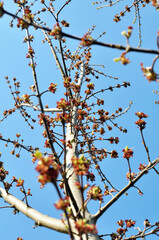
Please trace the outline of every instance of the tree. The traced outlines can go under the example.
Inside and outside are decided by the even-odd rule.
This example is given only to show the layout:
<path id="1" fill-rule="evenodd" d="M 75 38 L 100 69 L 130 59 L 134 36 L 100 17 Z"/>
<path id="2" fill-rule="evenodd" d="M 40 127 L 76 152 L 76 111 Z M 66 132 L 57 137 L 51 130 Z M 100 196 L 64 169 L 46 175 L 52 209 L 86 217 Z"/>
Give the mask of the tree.
<path id="1" fill-rule="evenodd" d="M 151 181 L 151 179 L 157 181 L 158 147 L 155 143 L 153 132 L 158 133 L 156 118 L 157 105 L 150 104 L 148 97 L 144 106 L 142 104 L 143 89 L 147 88 L 146 94 L 150 95 L 150 85 L 145 79 L 157 85 L 158 77 L 156 67 L 159 50 L 153 50 L 159 47 L 159 34 L 155 30 L 157 45 L 152 44 L 152 49 L 141 48 L 141 12 L 139 8 L 143 5 L 155 15 L 158 5 L 157 1 L 136 1 L 114 16 L 114 24 L 120 24 L 116 27 L 116 37 L 120 27 L 125 45 L 119 45 L 114 42 L 109 44 L 105 42 L 105 33 L 102 26 L 85 30 L 83 37 L 79 37 L 80 26 L 83 32 L 82 23 L 86 21 L 85 13 L 92 25 L 86 4 L 91 7 L 91 3 L 83 1 L 82 14 L 79 27 L 73 28 L 69 23 L 70 14 L 74 14 L 73 10 L 80 8 L 73 0 L 62 3 L 41 0 L 41 2 L 14 1 L 13 6 L 6 3 L 0 2 L 0 13 L 3 30 L 8 32 L 5 21 L 11 20 L 10 25 L 13 29 L 9 41 L 8 49 L 10 58 L 6 64 L 2 60 L 9 73 L 5 74 L 5 80 L 9 87 L 14 101 L 14 107 L 3 94 L 2 102 L 4 109 L 1 121 L 1 152 L 0 175 L 1 185 L 0 189 L 1 203 L 1 208 L 11 208 L 14 214 L 22 213 L 34 221 L 38 229 L 42 226 L 68 235 L 70 239 L 119 239 L 137 239 L 153 234 L 153 238 L 158 237 L 159 225 L 158 218 L 151 222 L 146 218 L 142 219 L 145 226 L 132 231 L 132 227 L 136 226 L 136 219 L 131 218 L 127 212 L 127 218 L 122 218 L 122 211 L 120 211 L 120 198 L 125 195 L 122 199 L 132 205 L 132 211 L 135 211 L 133 204 L 138 195 L 143 195 L 144 182 L 140 184 L 141 179 Z M 108 228 L 104 220 L 102 227 L 98 224 L 111 208 L 117 205 L 120 217 L 117 222 L 118 228 L 113 230 Z M 131 47 L 131 40 L 135 43 L 137 36 L 131 25 L 124 32 L 121 24 L 127 16 L 131 17 L 130 10 L 135 11 L 135 19 L 139 24 L 139 47 Z M 144 80 L 141 84 L 130 77 L 137 67 L 139 55 L 144 56 L 140 71 L 144 76 Z M 21 52 L 14 48 L 14 32 L 23 38 L 23 45 L 18 41 L 19 46 L 26 54 L 26 61 L 21 61 Z M 103 13 L 108 14 L 105 8 L 101 9 L 101 4 L 96 2 L 99 7 L 99 12 L 93 7 L 93 13 L 101 20 L 97 24 L 102 25 Z M 109 75 L 102 64 L 107 66 L 113 55 L 114 62 L 112 66 L 112 75 Z M 116 77 L 117 72 L 120 76 L 120 70 L 129 76 L 129 81 L 121 80 Z M 37 186 L 35 175 L 38 175 L 38 188 L 40 182 L 42 190 L 36 194 Z M 136 94 L 130 89 L 133 79 L 136 84 Z M 147 190 L 154 192 L 157 184 L 152 183 Z M 144 206 L 146 216 L 153 206 Z M 98 51 L 102 56 L 102 63 L 98 64 Z M 47 208 L 47 204 L 51 205 L 49 211 L 43 215 L 43 210 Z M 132 102 L 129 96 L 134 97 L 135 107 L 132 107 Z M 133 58 L 131 51 L 135 56 L 136 64 L 130 62 Z M 146 131 L 150 130 L 150 136 L 145 137 Z M 19 118 L 18 113 L 22 116 L 22 126 Z M 49 199 L 44 203 L 45 193 Z M 16 69 L 12 69 L 11 62 L 14 66 L 18 65 Z M 62 213 L 62 219 L 58 218 L 59 212 Z M 3 82 L 2 94 L 6 87 Z M 19 231 L 16 239 L 21 239 Z M 146 61 L 149 62 L 150 67 L 146 67 Z M 112 211 L 111 216 L 119 214 Z M 133 131 L 137 131 L 133 140 Z M 110 7 L 116 3 L 109 2 Z M 52 56 L 46 52 L 51 50 Z M 122 55 L 117 55 L 120 49 Z M 155 128 L 150 128 L 153 122 Z M 101 35 L 97 38 L 98 30 Z M 154 117 L 149 123 L 150 116 Z M 72 18 L 78 20 L 77 15 Z M 3 147 L 6 143 L 7 151 Z M 1 40 L 8 41 L 7 37 Z M 103 229 L 104 223 L 107 229 Z M 138 154 L 134 153 L 137 148 Z M 153 24 L 152 19 L 148 20 Z M 12 162 L 5 159 L 12 159 Z M 145 108 L 140 110 L 136 108 Z M 40 207 L 42 211 L 38 211 Z"/>

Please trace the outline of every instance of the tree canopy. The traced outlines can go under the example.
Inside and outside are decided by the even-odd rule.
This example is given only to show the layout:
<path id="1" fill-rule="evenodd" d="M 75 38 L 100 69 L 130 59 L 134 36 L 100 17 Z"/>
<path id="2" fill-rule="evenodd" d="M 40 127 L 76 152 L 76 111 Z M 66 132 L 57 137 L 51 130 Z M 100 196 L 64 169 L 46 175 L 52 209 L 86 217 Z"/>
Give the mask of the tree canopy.
<path id="1" fill-rule="evenodd" d="M 54 238 L 87 240 L 98 239 L 139 239 L 147 237 L 151 239 L 157 239 L 159 235 L 158 202 L 158 150 L 157 137 L 159 133 L 158 122 L 158 85 L 159 78 L 158 69 L 159 47 L 158 14 L 159 5 L 157 1 L 135 1 L 128 4 L 123 1 L 66 1 L 46 0 L 36 1 L 17 0 L 10 2 L 6 1 L 0 2 L 1 54 L 0 62 L 1 66 L 0 76 L 1 82 L 0 96 L 1 102 L 0 129 L 0 209 L 3 221 L 1 235 L 7 239 L 33 239 Z"/>

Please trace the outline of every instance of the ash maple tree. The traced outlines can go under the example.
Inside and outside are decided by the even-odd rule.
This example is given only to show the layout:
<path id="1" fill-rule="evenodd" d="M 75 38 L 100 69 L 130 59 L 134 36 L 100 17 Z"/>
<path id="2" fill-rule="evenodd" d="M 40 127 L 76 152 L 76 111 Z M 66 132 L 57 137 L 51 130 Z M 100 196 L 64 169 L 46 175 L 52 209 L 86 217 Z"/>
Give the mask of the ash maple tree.
<path id="1" fill-rule="evenodd" d="M 13 208 L 13 214 L 22 213 L 34 221 L 36 227 L 42 226 L 69 235 L 70 239 L 88 240 L 109 238 L 114 239 L 132 239 L 143 238 L 150 235 L 159 236 L 159 222 L 151 223 L 148 219 L 144 220 L 144 227 L 132 233 L 131 229 L 136 225 L 136 219 L 119 219 L 117 223 L 118 227 L 114 232 L 102 233 L 98 232 L 98 222 L 112 205 L 132 188 L 137 189 L 136 194 L 143 195 L 142 191 L 138 186 L 138 181 L 151 171 L 158 175 L 157 165 L 159 161 L 158 156 L 151 160 L 149 151 L 144 134 L 147 124 L 148 114 L 141 111 L 136 110 L 136 119 L 135 124 L 138 129 L 145 151 L 148 159 L 141 162 L 138 167 L 138 171 L 134 171 L 132 165 L 134 151 L 132 147 L 125 146 L 120 148 L 127 165 L 127 171 L 125 175 L 127 182 L 120 190 L 117 182 L 109 178 L 105 172 L 102 163 L 108 159 L 114 160 L 118 158 L 119 154 L 115 147 L 119 142 L 119 136 L 112 137 L 110 134 L 113 129 L 126 134 L 128 130 L 117 123 L 118 116 L 126 115 L 131 108 L 131 101 L 125 110 L 120 106 L 114 113 L 108 113 L 103 94 L 107 92 L 120 91 L 123 87 L 126 91 L 132 83 L 126 81 L 98 89 L 98 82 L 101 77 L 118 78 L 106 75 L 101 69 L 102 65 L 97 66 L 92 65 L 93 59 L 92 48 L 96 45 L 106 48 L 117 49 L 123 53 L 117 58 L 113 57 L 115 62 L 120 62 L 124 65 L 130 64 L 129 52 L 142 53 L 154 56 L 151 67 L 148 67 L 141 63 L 141 70 L 149 82 L 158 82 L 159 76 L 155 69 L 155 65 L 159 57 L 159 50 L 141 48 L 141 34 L 139 34 L 139 47 L 132 47 L 129 43 L 134 29 L 130 25 L 122 34 L 126 41 L 126 45 L 108 44 L 92 37 L 92 32 L 95 33 L 95 26 L 81 37 L 75 36 L 68 31 L 70 24 L 66 19 L 61 18 L 62 12 L 71 5 L 73 1 L 69 0 L 55 10 L 57 1 L 47 1 L 43 0 L 31 2 L 17 0 L 13 1 L 17 7 L 17 12 L 5 8 L 5 1 L 0 3 L 0 17 L 10 19 L 10 26 L 17 31 L 23 30 L 25 34 L 23 41 L 27 50 L 26 57 L 29 61 L 28 67 L 32 73 L 32 85 L 26 87 L 26 92 L 21 92 L 21 83 L 15 76 L 12 80 L 8 75 L 5 79 L 14 101 L 14 106 L 9 109 L 4 109 L 1 124 L 6 121 L 17 112 L 25 119 L 26 132 L 29 127 L 33 132 L 36 125 L 40 126 L 42 130 L 41 141 L 45 146 L 39 147 L 36 142 L 31 146 L 20 133 L 16 133 L 16 139 L 11 139 L 8 132 L 4 134 L 1 128 L 0 140 L 9 148 L 13 146 L 10 154 L 20 159 L 23 151 L 29 152 L 28 156 L 38 176 L 38 181 L 42 191 L 49 184 L 53 186 L 52 191 L 56 192 L 58 197 L 52 199 L 55 208 L 62 211 L 62 217 L 58 219 L 44 214 L 33 208 L 30 203 L 31 198 L 36 197 L 30 188 L 26 188 L 27 180 L 23 179 L 23 172 L 20 176 L 10 176 L 10 170 L 6 169 L 2 151 L 2 160 L 0 164 L 0 197 L 5 201 L 5 205 L 1 202 L 1 208 Z M 40 90 L 40 81 L 38 75 L 38 58 L 36 62 L 36 39 L 38 31 L 42 32 L 44 36 L 42 43 L 49 46 L 53 59 L 62 77 L 57 81 L 52 81 L 57 78 L 55 72 L 45 78 L 54 79 L 45 84 L 45 89 Z M 118 22 L 134 8 L 140 26 L 140 6 L 152 5 L 154 9 L 158 10 L 159 6 L 157 1 L 144 1 L 140 0 L 133 2 L 122 11 L 114 16 L 114 21 Z M 68 38 L 80 43 L 75 51 L 70 50 Z M 93 202 L 99 206 L 96 214 L 89 210 L 89 204 Z M 51 100 L 52 107 L 47 105 L 43 99 L 47 94 Z M 102 2 L 95 2 L 99 9 L 103 7 Z M 156 32 L 157 49 L 159 45 L 159 34 Z M 11 194 L 19 188 L 21 195 Z M 47 22 L 47 14 L 51 15 L 51 20 Z M 58 93 L 58 84 L 63 90 Z M 109 6 L 116 4 L 110 1 Z M 16 239 L 23 239 L 18 235 Z M 98 37 L 102 38 L 105 32 Z"/>

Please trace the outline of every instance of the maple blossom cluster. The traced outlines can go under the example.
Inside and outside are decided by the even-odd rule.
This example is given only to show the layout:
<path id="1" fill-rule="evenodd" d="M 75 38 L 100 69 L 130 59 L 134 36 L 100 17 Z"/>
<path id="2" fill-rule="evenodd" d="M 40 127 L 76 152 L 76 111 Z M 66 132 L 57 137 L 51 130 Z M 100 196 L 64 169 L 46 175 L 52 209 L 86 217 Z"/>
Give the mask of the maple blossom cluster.
<path id="1" fill-rule="evenodd" d="M 60 198 L 59 201 L 58 201 L 53 205 L 57 208 L 56 209 L 66 210 L 69 205 L 70 205 L 69 199 L 68 195 L 67 197 L 66 195 L 64 199 Z"/>
<path id="2" fill-rule="evenodd" d="M 132 26 L 128 26 L 128 30 L 126 31 L 122 31 L 121 34 L 127 38 L 128 39 L 129 39 L 132 33 L 133 26 L 132 28 Z"/>
<path id="3" fill-rule="evenodd" d="M 102 191 L 99 186 L 94 186 L 90 187 L 90 188 L 87 193 L 87 197 L 90 199 L 102 201 L 103 200 L 103 196 Z"/>
<path id="4" fill-rule="evenodd" d="M 51 83 L 48 89 L 50 92 L 55 93 L 57 89 L 56 86 L 58 85 L 56 84 Z"/>
<path id="5" fill-rule="evenodd" d="M 90 164 L 88 160 L 84 157 L 84 155 L 79 156 L 81 157 L 77 157 L 73 156 L 72 159 L 71 159 L 74 170 L 77 175 L 86 175 L 88 172 Z"/>
<path id="6" fill-rule="evenodd" d="M 146 122 L 141 118 L 147 118 L 148 116 L 149 115 L 142 113 L 144 112 L 138 112 L 134 114 L 138 117 L 139 117 L 139 121 L 138 119 L 135 123 L 142 131 L 146 126 Z"/>
<path id="7" fill-rule="evenodd" d="M 60 167 L 55 161 L 55 159 L 53 155 L 50 155 L 45 157 L 41 152 L 37 150 L 34 155 L 33 160 L 34 163 L 38 158 L 38 162 L 36 168 L 35 168 L 37 172 L 39 172 L 38 180 L 41 184 L 43 187 L 46 183 L 50 182 L 54 182 L 57 179 Z"/>
<path id="8" fill-rule="evenodd" d="M 33 48 L 31 47 L 29 47 L 28 52 L 26 55 L 26 58 L 30 58 L 35 56 L 34 55 L 35 53 Z"/>
<path id="9" fill-rule="evenodd" d="M 133 172 L 129 173 L 131 172 L 127 172 L 126 177 L 127 180 L 132 181 L 137 175 L 137 174 Z"/>
<path id="10" fill-rule="evenodd" d="M 143 63 L 141 63 L 141 69 L 144 75 L 149 82 L 153 81 L 157 81 L 157 77 L 158 77 L 157 73 L 154 71 L 152 67 L 144 67 Z"/>
<path id="11" fill-rule="evenodd" d="M 124 65 L 126 65 L 131 62 L 130 61 L 129 59 L 125 57 L 127 53 L 128 52 L 123 52 L 119 58 L 114 58 L 115 63 L 116 62 L 120 62 L 119 61 Z"/>
<path id="12" fill-rule="evenodd" d="M 91 37 L 89 32 L 85 34 L 82 38 L 80 43 L 83 47 L 87 47 L 91 46 L 93 42 L 93 38 Z"/>
<path id="13" fill-rule="evenodd" d="M 129 149 L 127 145 L 125 148 L 126 149 L 121 150 L 125 153 L 123 153 L 123 158 L 130 159 L 128 158 L 133 157 L 133 153 L 132 149 Z"/>
<path id="14" fill-rule="evenodd" d="M 60 109 L 68 109 L 68 107 L 72 104 L 68 101 L 65 100 L 67 99 L 62 98 L 61 97 L 60 101 L 57 101 L 57 108 Z"/>
<path id="15" fill-rule="evenodd" d="M 13 176 L 14 181 L 18 184 L 15 185 L 18 187 L 22 187 L 24 183 L 24 180 L 20 178 L 19 179 L 19 180 L 14 177 Z"/>
<path id="16" fill-rule="evenodd" d="M 4 11 L 3 6 L 4 5 L 3 1 L 1 2 L 0 3 L 0 18 L 4 15 Z"/>
<path id="17" fill-rule="evenodd" d="M 89 224 L 87 220 L 85 219 L 79 219 L 79 220 L 75 222 L 75 226 L 78 231 L 80 234 L 87 233 L 93 233 L 93 234 L 97 233 L 97 230 L 96 225 L 92 224 Z"/>
<path id="18" fill-rule="evenodd" d="M 9 172 L 8 171 L 4 169 L 3 164 L 4 163 L 0 162 L 0 180 L 2 183 L 5 179 L 7 174 L 8 176 Z"/>
<path id="19" fill-rule="evenodd" d="M 60 23 L 56 23 L 53 27 L 53 31 L 52 29 L 51 32 L 49 34 L 50 36 L 54 36 L 55 39 L 61 38 L 62 29 L 61 28 L 59 24 Z"/>
<path id="20" fill-rule="evenodd" d="M 128 230 L 128 228 L 134 227 L 136 223 L 136 222 L 130 219 L 129 220 L 127 219 L 125 220 L 120 220 L 116 223 L 120 226 L 116 231 L 118 233 L 112 233 L 111 235 L 112 239 L 120 239 L 124 234 L 125 236 L 125 234 Z"/>
<path id="21" fill-rule="evenodd" d="M 18 22 L 17 26 L 18 28 L 21 27 L 21 29 L 27 29 L 29 27 L 29 23 L 31 23 L 34 19 L 34 15 L 32 14 L 30 9 L 28 8 L 24 8 L 24 13 L 23 18 L 18 18 Z"/>

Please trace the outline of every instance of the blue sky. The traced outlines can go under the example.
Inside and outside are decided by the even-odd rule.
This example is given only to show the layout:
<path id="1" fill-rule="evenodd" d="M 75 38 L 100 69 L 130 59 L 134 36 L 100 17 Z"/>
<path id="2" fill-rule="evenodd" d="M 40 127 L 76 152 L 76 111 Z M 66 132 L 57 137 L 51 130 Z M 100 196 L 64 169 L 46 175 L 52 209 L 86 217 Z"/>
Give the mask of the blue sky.
<path id="1" fill-rule="evenodd" d="M 115 146 L 106 143 L 106 148 L 110 150 L 115 149 L 119 152 L 119 159 L 107 159 L 101 165 L 114 184 L 121 188 L 127 183 L 125 176 L 127 169 L 126 163 L 122 157 L 122 149 L 126 146 L 133 147 L 134 151 L 134 156 L 132 160 L 132 167 L 136 172 L 139 163 L 147 163 L 146 153 L 142 144 L 140 135 L 138 130 L 134 123 L 137 119 L 134 112 L 142 111 L 149 115 L 144 133 L 152 160 L 159 156 L 158 136 L 159 132 L 158 124 L 159 110 L 159 106 L 155 105 L 153 101 L 158 100 L 157 95 L 151 92 L 158 89 L 158 83 L 150 83 L 144 78 L 140 68 L 140 63 L 143 62 L 145 66 L 150 66 L 155 55 L 149 55 L 138 53 L 129 53 L 130 64 L 126 66 L 114 62 L 113 59 L 120 56 L 121 52 L 118 50 L 113 50 L 98 46 L 92 46 L 92 64 L 105 64 L 104 72 L 108 75 L 118 77 L 118 80 L 102 77 L 98 80 L 91 79 L 96 83 L 98 89 L 109 86 L 113 86 L 124 81 L 130 81 L 131 87 L 126 89 L 124 88 L 114 90 L 114 92 L 105 92 L 102 97 L 105 101 L 105 108 L 110 112 L 114 112 L 118 107 L 127 108 L 130 100 L 134 102 L 128 113 L 116 120 L 118 124 L 128 129 L 128 134 L 122 134 L 117 130 L 114 129 L 112 133 L 108 132 L 108 136 L 117 136 L 121 139 L 119 145 Z M 93 1 L 80 0 L 82 1 L 72 1 L 63 11 L 60 16 L 60 20 L 65 19 L 70 23 L 70 27 L 65 32 L 82 37 L 92 25 L 97 25 L 91 37 L 96 38 L 104 31 L 107 33 L 101 38 L 100 41 L 125 45 L 125 39 L 120 33 L 133 23 L 134 15 L 134 9 L 123 18 L 121 22 L 117 23 L 113 22 L 113 16 L 123 10 L 126 3 L 121 2 L 113 7 L 96 10 L 96 7 L 91 4 Z M 0 99 L 1 105 L 0 118 L 2 118 L 4 109 L 12 108 L 14 104 L 4 77 L 9 76 L 10 81 L 15 76 L 21 83 L 21 94 L 29 92 L 29 86 L 33 84 L 32 74 L 28 65 L 28 61 L 25 57 L 27 50 L 26 44 L 22 43 L 26 32 L 16 28 L 16 20 L 14 28 L 9 28 L 10 16 L 4 16 L 0 21 L 1 36 L 0 41 L 0 50 L 1 54 L 0 63 Z M 141 179 L 137 185 L 144 192 L 143 196 L 138 195 L 137 190 L 132 188 L 128 193 L 128 196 L 124 196 L 108 210 L 98 223 L 98 229 L 100 234 L 110 233 L 117 228 L 116 222 L 121 219 L 131 219 L 136 220 L 139 227 L 143 228 L 143 222 L 147 217 L 152 223 L 158 220 L 159 213 L 158 204 L 159 199 L 158 182 L 158 176 L 152 171 L 148 175 Z M 33 196 L 30 200 L 30 205 L 45 214 L 55 217 L 60 217 L 60 213 L 54 209 L 53 204 L 58 198 L 52 186 L 48 184 L 43 190 L 40 190 L 36 177 L 35 167 L 31 162 L 31 156 L 22 150 L 20 160 L 7 153 L 12 151 L 12 145 L 7 148 L 4 147 L 4 143 L 0 141 L 0 150 L 5 168 L 10 171 L 9 177 L 14 176 L 24 178 L 26 188 L 31 188 Z M 14 216 L 11 209 L 0 209 L 1 236 L 6 239 L 15 239 L 20 236 L 25 240 L 29 238 L 31 240 L 36 239 L 41 240 L 47 237 L 47 240 L 56 239 L 69 239 L 69 237 L 44 228 L 39 228 L 33 229 L 34 222 L 21 214 Z M 49 104 L 50 107 L 54 107 L 58 96 L 63 95 L 60 89 L 61 83 L 61 77 L 49 48 L 46 43 L 42 45 L 43 34 L 39 31 L 35 31 L 30 28 L 30 34 L 35 34 L 35 40 L 33 44 L 36 53 L 37 71 L 41 91 L 48 88 L 50 82 L 58 83 L 59 88 L 57 96 L 48 95 L 44 98 L 44 102 Z M 43 148 L 44 142 L 41 136 L 43 129 L 38 126 L 32 132 L 22 118 L 17 112 L 0 124 L 0 132 L 6 138 L 15 138 L 16 133 L 21 133 L 26 145 L 31 145 Z M 157 49 L 156 42 L 156 37 L 158 29 L 158 13 L 151 5 L 144 8 L 140 7 L 141 19 L 142 48 Z M 134 28 L 132 37 L 130 40 L 130 45 L 138 47 L 138 21 L 133 26 Z M 16 8 L 12 2 L 4 0 L 4 6 L 7 11 L 15 12 Z M 75 51 L 79 43 L 78 41 L 67 39 L 67 46 L 73 51 Z M 44 13 L 43 18 L 51 29 L 55 23 L 54 20 Z M 98 210 L 98 203 L 91 202 L 90 205 L 90 211 Z M 58 10 L 64 1 L 56 2 L 54 8 Z M 19 189 L 13 189 L 12 193 L 20 197 Z M 36 118 L 37 113 L 30 111 Z M 0 199 L 0 205 L 3 206 L 4 202 Z M 155 65 L 157 70 L 159 65 Z M 149 239 L 155 239 L 154 236 Z"/>

